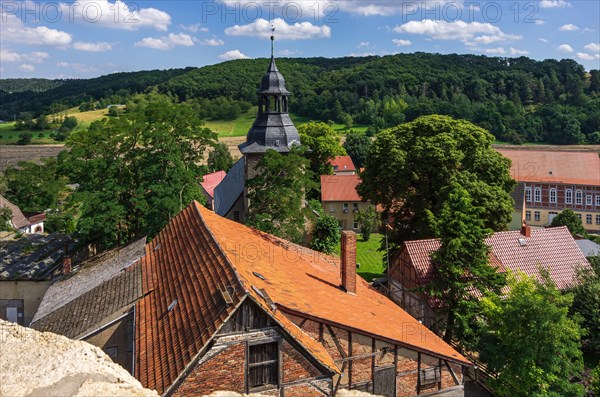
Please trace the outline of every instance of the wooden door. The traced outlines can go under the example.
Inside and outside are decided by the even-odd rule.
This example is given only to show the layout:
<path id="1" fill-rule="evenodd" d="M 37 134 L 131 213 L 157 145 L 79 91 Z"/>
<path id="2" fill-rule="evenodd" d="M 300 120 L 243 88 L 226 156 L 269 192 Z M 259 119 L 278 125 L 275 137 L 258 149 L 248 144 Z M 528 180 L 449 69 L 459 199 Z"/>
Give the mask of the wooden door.
<path id="1" fill-rule="evenodd" d="M 382 395 L 388 397 L 395 397 L 396 393 L 396 384 L 395 380 L 396 376 L 396 372 L 395 367 L 383 367 L 379 368 L 376 368 L 374 372 L 374 394 L 378 395 Z"/>

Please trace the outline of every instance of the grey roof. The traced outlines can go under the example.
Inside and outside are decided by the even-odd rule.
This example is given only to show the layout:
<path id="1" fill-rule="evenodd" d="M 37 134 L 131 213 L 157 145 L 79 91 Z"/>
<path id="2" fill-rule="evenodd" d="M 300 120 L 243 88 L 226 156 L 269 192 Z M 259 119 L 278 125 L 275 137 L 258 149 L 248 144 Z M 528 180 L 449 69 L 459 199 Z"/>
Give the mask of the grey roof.
<path id="1" fill-rule="evenodd" d="M 214 201 L 213 205 L 215 213 L 221 216 L 226 216 L 229 211 L 243 192 L 245 184 L 245 174 L 244 169 L 245 161 L 244 156 L 237 161 L 214 191 Z"/>
<path id="2" fill-rule="evenodd" d="M 81 263 L 68 274 L 56 279 L 46 292 L 32 321 L 35 322 L 43 318 L 112 278 L 128 267 L 145 254 L 145 243 L 146 237 L 134 241 L 124 246 L 113 249 L 97 255 Z"/>
<path id="3" fill-rule="evenodd" d="M 279 71 L 276 65 L 274 57 L 271 57 L 270 64 L 266 72 L 263 76 L 261 80 L 260 88 L 258 90 L 258 94 L 283 95 L 289 95 L 289 91 L 285 88 L 285 80 L 283 76 Z"/>
<path id="4" fill-rule="evenodd" d="M 596 256 L 600 256 L 600 245 L 590 240 L 584 239 L 580 239 L 582 240 L 576 240 L 576 242 L 580 249 L 586 257 Z"/>
<path id="5" fill-rule="evenodd" d="M 42 318 L 36 320 L 29 326 L 39 331 L 47 331 L 63 335 L 73 339 L 78 339 L 110 323 L 128 312 L 136 301 L 143 295 L 142 290 L 141 267 L 139 261 L 128 268 L 122 270 L 113 277 L 107 280 Z"/>
<path id="6" fill-rule="evenodd" d="M 59 265 L 63 257 L 66 246 L 71 244 L 71 238 L 67 235 L 54 233 L 49 235 L 25 235 L 18 240 L 12 241 L 4 241 L 0 242 L 0 280 L 8 280 L 12 281 L 21 280 L 37 280 L 50 279 L 52 271 Z"/>

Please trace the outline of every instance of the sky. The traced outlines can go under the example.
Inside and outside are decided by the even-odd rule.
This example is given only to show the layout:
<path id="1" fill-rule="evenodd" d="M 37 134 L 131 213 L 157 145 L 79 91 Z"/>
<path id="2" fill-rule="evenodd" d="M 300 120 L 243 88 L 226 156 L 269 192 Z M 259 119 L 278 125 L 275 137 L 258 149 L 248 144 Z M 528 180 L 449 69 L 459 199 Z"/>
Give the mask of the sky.
<path id="1" fill-rule="evenodd" d="M 588 69 L 600 69 L 600 0 L 480 1 L 457 0 L 385 1 L 353 0 L 332 1 L 310 0 L 293 1 L 281 0 L 176 0 L 158 1 L 80 0 L 73 2 L 49 1 L 0 1 L 0 78 L 34 77 L 53 78 L 88 78 L 116 72 L 203 66 L 239 58 L 262 58 L 270 56 L 271 27 L 275 29 L 275 56 L 280 57 L 338 57 L 420 52 L 445 53 L 467 53 L 506 57 L 527 56 L 538 60 L 572 58 Z"/>

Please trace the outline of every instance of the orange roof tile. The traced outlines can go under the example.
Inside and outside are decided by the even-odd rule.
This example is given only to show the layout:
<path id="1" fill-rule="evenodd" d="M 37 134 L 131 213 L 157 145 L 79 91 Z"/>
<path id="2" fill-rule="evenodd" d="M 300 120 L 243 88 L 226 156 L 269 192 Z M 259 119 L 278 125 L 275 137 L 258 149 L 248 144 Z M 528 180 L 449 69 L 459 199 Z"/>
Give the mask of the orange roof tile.
<path id="1" fill-rule="evenodd" d="M 551 278 L 556 284 L 559 289 L 564 289 L 576 282 L 578 269 L 592 269 L 566 227 L 557 227 L 545 229 L 531 228 L 531 237 L 525 238 L 520 231 L 508 231 L 495 233 L 485 240 L 490 247 L 493 254 L 501 264 L 503 268 L 515 272 L 521 272 L 539 279 L 540 275 L 539 271 L 540 267 L 547 269 Z M 410 257 L 420 284 L 424 286 L 435 276 L 430 255 L 440 247 L 440 240 L 432 239 L 405 242 L 405 248 Z M 524 245 L 518 240 L 523 238 Z"/>
<path id="2" fill-rule="evenodd" d="M 334 172 L 338 171 L 343 172 L 356 171 L 356 169 L 350 156 L 336 156 L 331 160 L 329 162 L 332 166 L 334 168 Z"/>
<path id="3" fill-rule="evenodd" d="M 360 181 L 359 175 L 354 174 L 352 175 L 321 175 L 321 198 L 322 202 L 333 201 L 342 201 L 351 202 L 362 201 L 362 200 L 356 189 Z"/>
<path id="4" fill-rule="evenodd" d="M 592 152 L 556 151 L 514 150 L 498 150 L 502 155 L 512 160 L 511 174 L 514 179 L 521 182 L 545 182 L 571 184 L 593 185 L 600 186 L 600 158 L 598 153 Z"/>
<path id="5" fill-rule="evenodd" d="M 349 294 L 340 289 L 340 260 L 294 244 L 221 217 L 204 208 L 199 208 L 204 222 L 238 273 L 244 285 L 264 289 L 272 300 L 282 311 L 318 319 L 324 322 L 389 341 L 456 362 L 469 365 L 469 361 L 394 303 L 374 289 L 363 278 L 357 277 L 357 295 Z M 254 272 L 263 276 L 264 280 L 256 276 Z M 255 289 L 249 288 L 252 294 Z"/>

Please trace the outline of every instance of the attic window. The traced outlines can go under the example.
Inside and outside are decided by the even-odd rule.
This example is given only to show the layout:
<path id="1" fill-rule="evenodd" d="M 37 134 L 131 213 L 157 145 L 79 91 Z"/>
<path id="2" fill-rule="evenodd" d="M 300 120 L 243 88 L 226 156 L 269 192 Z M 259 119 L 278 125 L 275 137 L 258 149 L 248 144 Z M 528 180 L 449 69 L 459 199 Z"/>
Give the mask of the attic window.
<path id="1" fill-rule="evenodd" d="M 518 239 L 520 245 L 523 246 L 527 246 L 527 242 L 526 239 L 521 237 L 521 238 Z"/>
<path id="2" fill-rule="evenodd" d="M 266 280 L 266 278 L 261 274 L 257 272 L 253 272 L 253 275 L 257 277 L 262 280 Z"/>
<path id="3" fill-rule="evenodd" d="M 172 311 L 175 307 L 177 305 L 178 301 L 176 298 L 175 300 L 174 300 L 169 304 L 168 308 L 168 312 Z"/>

